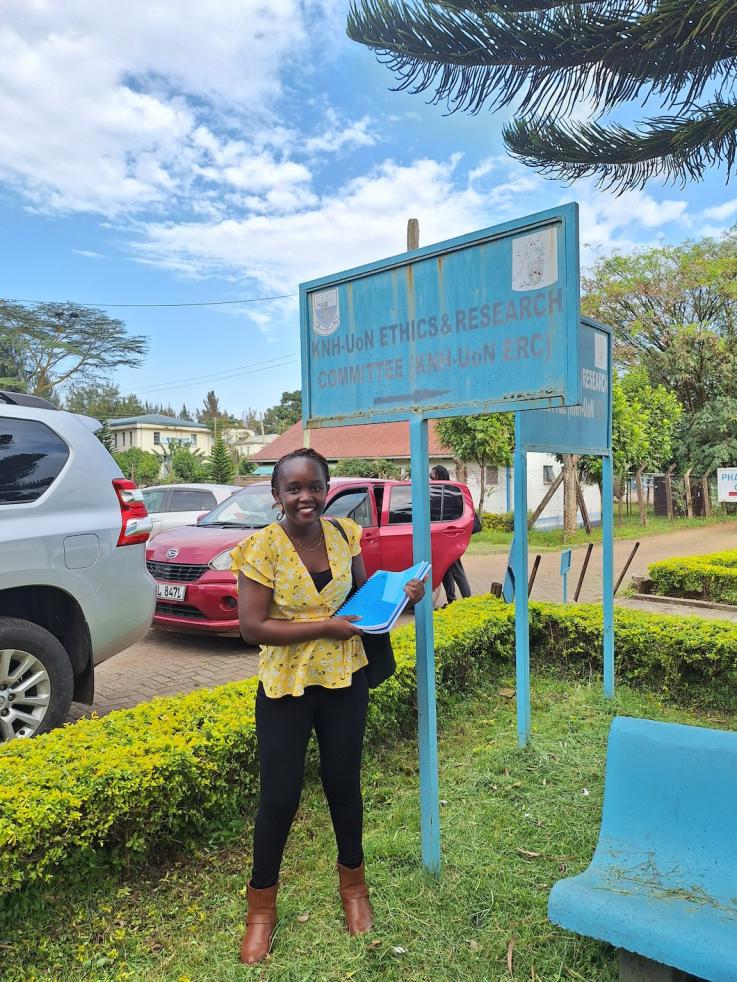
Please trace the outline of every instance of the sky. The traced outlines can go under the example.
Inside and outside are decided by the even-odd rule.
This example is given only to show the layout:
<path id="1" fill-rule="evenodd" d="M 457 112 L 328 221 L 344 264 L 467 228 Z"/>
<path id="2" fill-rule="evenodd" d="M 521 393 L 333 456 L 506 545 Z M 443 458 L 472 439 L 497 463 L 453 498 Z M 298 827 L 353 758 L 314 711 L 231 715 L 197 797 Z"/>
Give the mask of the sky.
<path id="1" fill-rule="evenodd" d="M 107 0 L 4 0 L 0 37 L 0 298 L 26 301 L 73 301 L 98 307 L 124 320 L 130 333 L 149 338 L 149 350 L 142 367 L 120 369 L 112 379 L 124 393 L 194 411 L 213 388 L 227 412 L 262 411 L 300 385 L 298 283 L 404 251 L 407 218 L 419 218 L 421 246 L 574 200 L 580 202 L 582 266 L 607 253 L 719 233 L 737 220 L 737 198 L 721 170 L 686 188 L 658 183 L 617 196 L 586 180 L 564 187 L 506 156 L 500 134 L 508 114 L 449 115 L 423 97 L 392 91 L 393 78 L 368 49 L 350 42 L 345 35 L 346 0 Z M 204 306 L 209 301 L 257 301 Z M 633 120 L 646 115 L 633 106 Z"/>

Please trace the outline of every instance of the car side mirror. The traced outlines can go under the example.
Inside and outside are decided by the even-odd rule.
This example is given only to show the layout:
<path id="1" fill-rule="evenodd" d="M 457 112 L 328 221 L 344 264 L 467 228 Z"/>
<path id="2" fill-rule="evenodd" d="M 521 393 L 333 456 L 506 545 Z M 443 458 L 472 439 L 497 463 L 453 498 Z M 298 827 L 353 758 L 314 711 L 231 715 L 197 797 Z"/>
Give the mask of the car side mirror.
<path id="1" fill-rule="evenodd" d="M 203 519 L 207 516 L 208 512 L 206 512 L 199 515 L 198 515 L 196 520 L 196 524 L 199 525 Z"/>

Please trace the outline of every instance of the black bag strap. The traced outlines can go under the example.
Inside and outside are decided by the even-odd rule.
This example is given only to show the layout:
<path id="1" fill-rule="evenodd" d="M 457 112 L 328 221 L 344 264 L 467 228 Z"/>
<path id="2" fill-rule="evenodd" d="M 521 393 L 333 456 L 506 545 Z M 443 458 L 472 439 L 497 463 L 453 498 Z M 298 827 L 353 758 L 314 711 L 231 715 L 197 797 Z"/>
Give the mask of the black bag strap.
<path id="1" fill-rule="evenodd" d="M 346 531 L 340 522 L 335 519 L 330 518 L 326 520 L 337 529 L 347 545 L 349 542 Z"/>

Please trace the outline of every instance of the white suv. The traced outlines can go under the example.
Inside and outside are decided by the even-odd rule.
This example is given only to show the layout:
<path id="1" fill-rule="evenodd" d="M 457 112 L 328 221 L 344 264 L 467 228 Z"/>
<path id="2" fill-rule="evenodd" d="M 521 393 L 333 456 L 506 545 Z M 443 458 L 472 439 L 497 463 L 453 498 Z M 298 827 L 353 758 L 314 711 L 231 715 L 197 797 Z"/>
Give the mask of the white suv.
<path id="1" fill-rule="evenodd" d="M 72 700 L 91 704 L 94 692 L 94 666 L 139 640 L 150 627 L 154 606 L 154 583 L 145 567 L 145 544 L 152 526 L 139 491 L 122 474 L 114 460 L 94 434 L 98 421 L 59 410 L 38 397 L 0 391 L 0 742 L 46 732 L 64 721 Z"/>

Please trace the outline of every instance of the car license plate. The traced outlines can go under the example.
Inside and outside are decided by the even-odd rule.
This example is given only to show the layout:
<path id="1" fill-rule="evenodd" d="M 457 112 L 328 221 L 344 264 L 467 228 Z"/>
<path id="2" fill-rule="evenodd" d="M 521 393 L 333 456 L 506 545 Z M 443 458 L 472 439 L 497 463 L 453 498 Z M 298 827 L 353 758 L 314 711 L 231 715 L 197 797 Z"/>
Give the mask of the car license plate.
<path id="1" fill-rule="evenodd" d="M 184 601 L 186 588 L 184 585 L 167 584 L 157 583 L 157 598 L 160 599 L 174 601 Z"/>

